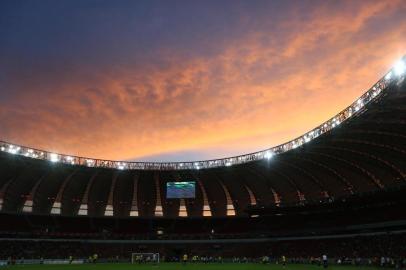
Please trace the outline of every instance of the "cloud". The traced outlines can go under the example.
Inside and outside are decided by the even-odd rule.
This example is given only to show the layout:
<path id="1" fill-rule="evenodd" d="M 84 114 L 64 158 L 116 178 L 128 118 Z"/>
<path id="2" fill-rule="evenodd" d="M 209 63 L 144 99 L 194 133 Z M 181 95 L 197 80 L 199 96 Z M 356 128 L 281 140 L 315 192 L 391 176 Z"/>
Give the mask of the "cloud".
<path id="1" fill-rule="evenodd" d="M 83 61 L 83 65 L 70 63 L 55 65 L 42 64 L 40 69 L 21 68 L 2 81 L 10 89 L 0 103 L 1 138 L 13 142 L 71 154 L 113 159 L 135 159 L 146 158 L 179 159 L 196 158 L 199 153 L 205 158 L 219 157 L 264 149 L 297 136 L 332 116 L 350 103 L 377 80 L 405 50 L 406 38 L 406 23 L 403 17 L 406 7 L 403 1 L 372 1 L 367 3 L 361 2 L 323 2 L 303 16 L 303 10 L 291 8 L 287 18 L 269 22 L 268 16 L 240 17 L 241 32 L 220 39 L 218 35 L 200 35 L 199 40 L 202 44 L 212 44 L 219 39 L 216 49 L 207 51 L 199 49 L 183 51 L 184 44 L 158 47 L 142 56 L 126 62 L 95 63 Z M 125 48 L 130 56 L 132 50 Z"/>

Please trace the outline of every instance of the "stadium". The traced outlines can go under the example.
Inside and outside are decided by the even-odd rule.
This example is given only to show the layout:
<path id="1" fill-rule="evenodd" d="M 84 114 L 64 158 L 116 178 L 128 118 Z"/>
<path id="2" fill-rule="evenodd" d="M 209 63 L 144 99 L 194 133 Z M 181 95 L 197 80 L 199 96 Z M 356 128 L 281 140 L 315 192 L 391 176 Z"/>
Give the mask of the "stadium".
<path id="1" fill-rule="evenodd" d="M 9 258 L 9 264 L 36 263 L 63 263 L 70 259 L 73 264 L 91 261 L 117 263 L 179 262 L 188 253 L 188 263 L 248 263 L 275 262 L 285 255 L 291 263 L 319 264 L 321 254 L 328 253 L 331 263 L 399 267 L 405 251 L 406 231 L 405 201 L 406 133 L 404 126 L 406 97 L 405 62 L 404 57 L 389 72 L 353 103 L 334 117 L 307 133 L 284 144 L 256 153 L 216 160 L 165 163 L 112 161 L 68 156 L 1 142 L 1 185 L 0 194 L 1 224 L 1 258 Z"/>
<path id="2" fill-rule="evenodd" d="M 0 46 L 0 69 L 5 71 L 0 77 L 0 269 L 40 270 L 45 269 L 188 269 L 242 269 L 300 270 L 333 269 L 406 269 L 406 55 L 386 67 L 389 57 L 381 59 L 405 37 L 404 15 L 405 5 L 401 3 L 325 3 L 316 8 L 299 2 L 269 3 L 254 0 L 250 5 L 224 1 L 214 3 L 194 1 L 191 7 L 184 1 L 153 2 L 93 1 L 52 3 L 42 0 L 35 3 L 9 3 L 5 0 L 0 6 Z M 213 155 L 224 151 L 226 158 L 188 158 L 176 159 L 149 160 L 146 154 L 169 145 L 174 152 L 191 148 L 185 133 L 203 148 L 206 136 L 227 134 L 225 119 L 236 117 L 238 125 L 230 131 L 237 143 L 226 148 L 224 140 L 219 140 Z M 266 119 L 271 106 L 277 109 L 277 117 L 268 120 L 275 128 L 266 138 L 281 132 L 277 126 L 294 131 L 295 136 L 279 144 L 269 144 L 255 151 L 262 143 L 256 133 L 248 133 L 256 124 L 255 119 Z M 331 107 L 341 106 L 340 91 L 350 85 L 363 85 L 371 75 L 375 82 L 366 89 L 358 89 L 358 97 L 330 117 L 325 101 L 333 90 L 340 102 L 331 100 Z M 315 114 L 327 117 L 305 133 L 297 121 L 313 123 Z M 311 103 L 313 112 L 301 114 L 300 104 Z M 236 156 L 224 150 L 235 147 L 234 152 L 243 149 L 255 149 Z M 83 151 L 113 156 L 109 159 L 79 153 Z M 261 109 L 244 111 L 245 103 L 258 105 Z M 264 38 L 275 35 L 277 41 L 289 37 L 287 44 Z M 401 32 L 391 32 L 387 29 L 396 22 Z M 133 155 L 141 158 L 113 158 Z M 328 64 L 319 69 L 317 61 Z M 378 40 L 384 30 L 386 39 Z M 283 124 L 295 116 L 290 125 Z M 279 99 L 287 104 L 276 104 Z M 201 131 L 201 137 L 192 137 Z"/>

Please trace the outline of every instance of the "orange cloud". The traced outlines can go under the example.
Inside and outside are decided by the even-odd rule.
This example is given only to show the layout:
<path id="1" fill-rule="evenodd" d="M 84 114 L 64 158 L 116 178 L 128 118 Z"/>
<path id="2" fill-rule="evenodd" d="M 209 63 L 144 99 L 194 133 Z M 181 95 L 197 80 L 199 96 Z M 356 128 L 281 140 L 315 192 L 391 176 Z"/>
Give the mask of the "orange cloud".
<path id="1" fill-rule="evenodd" d="M 211 149 L 210 157 L 217 157 L 263 149 L 283 142 L 301 134 L 329 118 L 349 104 L 379 78 L 397 58 L 406 52 L 406 21 L 397 15 L 405 11 L 406 7 L 403 1 L 376 1 L 335 12 L 329 6 L 323 5 L 314 10 L 311 19 L 304 22 L 293 18 L 277 27 L 287 33 L 274 36 L 272 31 L 260 30 L 245 34 L 224 44 L 220 52 L 206 57 L 199 55 L 186 57 L 180 52 L 162 49 L 157 55 L 161 64 L 129 65 L 110 67 L 103 66 L 94 70 L 85 68 L 48 81 L 47 73 L 21 84 L 33 90 L 19 96 L 8 106 L 0 108 L 0 119 L 3 124 L 2 138 L 18 143 L 71 154 L 114 159 L 128 159 L 170 152 Z M 381 29 L 375 29 L 374 25 L 381 23 Z"/>

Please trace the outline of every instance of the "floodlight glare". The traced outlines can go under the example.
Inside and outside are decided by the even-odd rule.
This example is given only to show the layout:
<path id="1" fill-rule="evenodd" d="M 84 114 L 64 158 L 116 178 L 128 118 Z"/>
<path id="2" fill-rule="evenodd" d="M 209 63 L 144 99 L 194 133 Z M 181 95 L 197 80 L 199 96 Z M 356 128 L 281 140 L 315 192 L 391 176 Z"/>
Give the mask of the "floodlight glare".
<path id="1" fill-rule="evenodd" d="M 120 170 L 124 170 L 126 165 L 125 163 L 118 162 L 117 164 L 117 168 Z"/>
<path id="2" fill-rule="evenodd" d="M 92 166 L 93 165 L 95 161 L 91 159 L 86 159 L 86 162 L 88 166 Z"/>
<path id="3" fill-rule="evenodd" d="M 75 163 L 74 158 L 70 156 L 66 156 L 65 158 L 67 162 L 71 164 L 72 165 L 76 164 Z"/>
<path id="4" fill-rule="evenodd" d="M 53 153 L 51 153 L 50 156 L 50 161 L 55 163 L 56 162 L 60 161 L 59 160 L 59 158 L 57 154 Z"/>
<path id="5" fill-rule="evenodd" d="M 13 154 L 17 154 L 18 152 L 21 148 L 19 147 L 15 147 L 14 145 L 10 145 L 8 151 L 9 153 Z"/>
<path id="6" fill-rule="evenodd" d="M 400 76 L 405 73 L 406 69 L 406 65 L 404 61 L 403 60 L 399 60 L 394 66 L 394 71 L 397 76 Z"/>
<path id="7" fill-rule="evenodd" d="M 269 159 L 273 157 L 273 153 L 271 151 L 267 151 L 264 156 L 265 158 L 269 160 Z"/>

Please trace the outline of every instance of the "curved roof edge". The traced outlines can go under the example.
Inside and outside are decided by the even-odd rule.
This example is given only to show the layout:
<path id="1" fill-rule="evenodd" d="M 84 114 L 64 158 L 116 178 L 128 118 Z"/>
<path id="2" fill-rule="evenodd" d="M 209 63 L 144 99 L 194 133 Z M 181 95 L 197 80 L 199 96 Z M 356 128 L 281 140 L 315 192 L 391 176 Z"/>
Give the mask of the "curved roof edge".
<path id="1" fill-rule="evenodd" d="M 343 122 L 362 112 L 365 105 L 377 99 L 387 88 L 389 84 L 405 79 L 406 73 L 406 56 L 404 56 L 377 82 L 361 96 L 350 105 L 336 115 L 310 131 L 302 135 L 282 144 L 263 150 L 247 154 L 224 158 L 207 160 L 183 162 L 135 162 L 95 159 L 87 157 L 72 156 L 63 154 L 49 152 L 44 150 L 36 149 L 14 144 L 8 142 L 0 141 L 0 151 L 41 160 L 47 160 L 54 163 L 58 163 L 91 167 L 116 169 L 121 170 L 195 170 L 222 167 L 236 165 L 264 159 L 269 159 L 276 155 L 292 150 L 305 144 L 340 125 Z"/>

